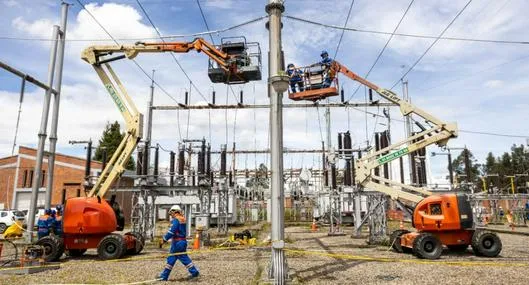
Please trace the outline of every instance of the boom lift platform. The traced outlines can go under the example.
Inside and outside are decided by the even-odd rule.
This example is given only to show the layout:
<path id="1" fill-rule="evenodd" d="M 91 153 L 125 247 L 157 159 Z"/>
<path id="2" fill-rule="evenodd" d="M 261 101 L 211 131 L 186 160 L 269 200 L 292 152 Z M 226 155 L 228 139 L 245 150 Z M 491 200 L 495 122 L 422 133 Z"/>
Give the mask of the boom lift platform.
<path id="1" fill-rule="evenodd" d="M 331 82 L 330 86 L 324 86 L 325 78 L 330 75 L 329 70 L 325 65 L 316 65 L 314 66 L 309 66 L 301 68 L 303 72 L 302 80 L 304 87 L 304 91 L 294 93 L 289 90 L 289 99 L 296 101 L 307 100 L 311 101 L 315 101 L 329 97 L 337 96 L 339 88 L 338 79 L 336 76 L 330 78 Z"/>
<path id="2" fill-rule="evenodd" d="M 44 247 L 46 261 L 57 261 L 66 249 L 71 257 L 82 255 L 87 249 L 97 248 L 98 256 L 102 259 L 112 259 L 119 258 L 127 254 L 137 254 L 142 251 L 144 244 L 144 239 L 141 234 L 132 232 L 123 235 L 113 232 L 124 230 L 124 217 L 121 209 L 113 195 L 109 201 L 103 199 L 113 184 L 122 174 L 128 161 L 142 136 L 143 124 L 143 115 L 139 113 L 134 103 L 116 74 L 110 66 L 110 62 L 125 58 L 133 59 L 140 53 L 176 52 L 181 53 L 186 53 L 193 49 L 198 52 L 202 52 L 210 57 L 210 63 L 209 74 L 212 81 L 227 84 L 234 84 L 257 80 L 261 79 L 260 60 L 260 52 L 249 54 L 247 50 L 248 45 L 245 41 L 241 43 L 235 43 L 223 42 L 219 48 L 200 38 L 190 42 L 154 43 L 138 43 L 134 45 L 122 45 L 92 46 L 85 49 L 82 53 L 82 59 L 92 65 L 125 120 L 126 130 L 125 136 L 102 172 L 97 181 L 86 197 L 69 198 L 65 204 L 63 222 L 63 237 L 47 236 L 38 240 L 37 244 Z M 252 64 L 252 57 L 257 59 L 257 66 Z M 116 52 L 121 55 L 113 56 Z"/>
<path id="3" fill-rule="evenodd" d="M 475 254 L 481 256 L 494 257 L 498 256 L 502 248 L 501 239 L 494 233 L 477 229 L 473 220 L 473 214 L 468 197 L 464 194 L 446 194 L 436 195 L 426 188 L 407 185 L 378 176 L 373 174 L 375 169 L 403 156 L 409 154 L 433 144 L 444 147 L 449 139 L 457 137 L 458 132 L 456 123 L 446 123 L 421 109 L 398 97 L 393 91 L 379 87 L 354 73 L 334 60 L 330 67 L 330 76 L 333 80 L 339 72 L 377 92 L 380 96 L 400 107 L 401 112 L 404 116 L 415 114 L 423 119 L 430 128 L 423 127 L 423 131 L 404 140 L 377 151 L 368 154 L 356 160 L 355 167 L 355 176 L 359 187 L 383 193 L 396 200 L 403 200 L 414 205 L 412 224 L 416 231 L 396 230 L 391 236 L 392 247 L 399 252 L 407 251 L 412 252 L 419 258 L 436 259 L 440 257 L 444 246 L 456 251 L 464 251 L 471 245 Z M 302 93 L 298 98 L 305 100 Z M 322 98 L 328 96 L 321 92 Z"/>

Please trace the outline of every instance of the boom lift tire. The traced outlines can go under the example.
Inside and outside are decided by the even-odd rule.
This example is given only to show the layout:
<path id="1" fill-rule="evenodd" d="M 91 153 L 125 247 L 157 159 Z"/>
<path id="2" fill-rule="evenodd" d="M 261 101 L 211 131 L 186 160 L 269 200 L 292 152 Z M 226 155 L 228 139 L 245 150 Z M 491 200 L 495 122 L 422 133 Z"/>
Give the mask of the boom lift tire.
<path id="1" fill-rule="evenodd" d="M 442 244 L 438 238 L 432 234 L 428 233 L 420 233 L 415 239 L 413 243 L 413 252 L 418 258 L 429 259 L 438 259 L 442 253 L 443 248 Z"/>
<path id="2" fill-rule="evenodd" d="M 395 252 L 401 253 L 405 252 L 409 248 L 403 248 L 401 245 L 401 236 L 405 234 L 410 233 L 410 231 L 406 230 L 400 230 L 400 229 L 392 232 L 390 236 L 390 242 Z"/>
<path id="3" fill-rule="evenodd" d="M 135 232 L 128 232 L 124 234 L 127 235 L 129 235 L 134 237 L 135 239 L 135 248 L 133 248 L 129 249 L 125 252 L 130 255 L 134 255 L 138 254 L 142 251 L 144 247 L 145 241 L 144 237 L 139 233 Z"/>
<path id="4" fill-rule="evenodd" d="M 54 236 L 46 236 L 39 239 L 36 243 L 36 245 L 42 246 L 44 249 L 44 260 L 48 262 L 58 261 L 63 254 L 64 252 L 64 245 L 61 239 L 58 238 Z"/>
<path id="5" fill-rule="evenodd" d="M 453 252 L 457 252 L 461 253 L 466 251 L 468 247 L 468 244 L 461 244 L 459 245 L 447 245 L 448 249 Z"/>
<path id="6" fill-rule="evenodd" d="M 502 243 L 499 237 L 495 233 L 487 231 L 480 230 L 476 230 L 472 237 L 472 248 L 474 252 L 477 256 L 494 257 L 498 256 L 502 249 Z"/>
<path id="7" fill-rule="evenodd" d="M 126 245 L 123 236 L 116 234 L 110 234 L 102 238 L 98 245 L 97 250 L 99 258 L 105 260 L 122 258 L 121 257 L 125 254 L 126 250 Z"/>
<path id="8" fill-rule="evenodd" d="M 83 255 L 87 250 L 88 249 L 70 249 L 65 251 L 66 255 L 70 257 L 79 257 Z"/>

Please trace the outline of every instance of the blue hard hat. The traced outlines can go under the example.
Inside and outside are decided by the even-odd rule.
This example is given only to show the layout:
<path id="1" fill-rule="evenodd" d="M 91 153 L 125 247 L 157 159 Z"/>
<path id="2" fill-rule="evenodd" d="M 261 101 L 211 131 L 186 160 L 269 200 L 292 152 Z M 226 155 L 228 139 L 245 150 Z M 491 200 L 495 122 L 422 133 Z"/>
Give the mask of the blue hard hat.
<path id="1" fill-rule="evenodd" d="M 62 209 L 62 205 L 57 205 L 56 207 L 57 211 L 63 210 Z"/>
<path id="2" fill-rule="evenodd" d="M 292 67 L 290 66 L 294 67 L 294 64 L 293 63 L 289 63 L 287 66 L 287 68 Z"/>
<path id="3" fill-rule="evenodd" d="M 51 209 L 45 209 L 45 214 L 49 214 L 47 215 L 51 214 Z"/>
<path id="4" fill-rule="evenodd" d="M 55 210 L 51 210 L 51 215 L 55 215 L 56 213 L 56 211 Z"/>
<path id="5" fill-rule="evenodd" d="M 321 54 L 319 55 L 323 57 L 325 54 L 328 55 L 328 52 L 326 50 L 322 50 Z"/>

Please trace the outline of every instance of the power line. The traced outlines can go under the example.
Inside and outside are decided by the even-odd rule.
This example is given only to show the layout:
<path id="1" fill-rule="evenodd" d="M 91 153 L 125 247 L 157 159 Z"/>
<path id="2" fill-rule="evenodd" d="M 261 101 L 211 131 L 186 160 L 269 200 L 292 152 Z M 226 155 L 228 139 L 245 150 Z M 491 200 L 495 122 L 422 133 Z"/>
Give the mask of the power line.
<path id="1" fill-rule="evenodd" d="M 529 138 L 529 134 L 524 136 L 522 135 L 503 134 L 499 133 L 489 132 L 473 131 L 467 130 L 459 130 L 459 132 L 464 133 L 476 134 L 483 135 L 495 136 L 502 137 L 521 138 Z"/>
<path id="2" fill-rule="evenodd" d="M 371 67 L 364 77 L 365 78 L 367 79 L 371 72 L 374 68 L 380 59 L 393 37 L 400 26 L 403 20 L 407 14 L 415 0 L 411 0 L 411 1 L 408 6 L 389 38 L 384 46 L 379 53 L 375 61 L 372 65 Z M 356 89 L 347 101 L 350 101 L 358 91 L 361 85 L 362 84 L 358 84 Z"/>
<path id="3" fill-rule="evenodd" d="M 203 11 L 200 3 L 199 0 L 196 0 L 198 7 L 200 11 L 200 13 L 205 24 L 207 31 L 209 32 L 210 30 L 209 26 L 205 17 L 205 15 Z M 213 37 L 211 33 L 209 33 L 209 35 L 212 43 L 215 44 L 214 41 Z"/>
<path id="4" fill-rule="evenodd" d="M 452 20 L 439 35 L 425 51 L 414 63 L 395 83 L 390 89 L 390 90 L 394 88 L 407 74 L 413 70 L 413 69 L 440 39 L 443 35 L 452 25 L 456 20 L 470 4 L 473 0 L 469 0 L 465 6 L 460 10 Z"/>
<path id="5" fill-rule="evenodd" d="M 206 102 L 208 101 L 206 98 L 200 91 L 193 82 L 176 57 L 173 52 L 169 53 L 172 57 L 177 65 L 185 76 L 190 82 L 191 85 Z M 145 15 L 151 25 L 158 35 L 162 41 L 163 42 L 165 43 L 165 41 L 162 37 L 159 31 L 156 27 L 146 10 L 144 8 L 139 0 L 135 0 Z"/>
<path id="6" fill-rule="evenodd" d="M 529 54 L 525 56 L 521 57 L 511 60 L 492 66 L 483 69 L 476 72 L 471 73 L 461 77 L 445 81 L 437 85 L 432 86 L 418 89 L 418 91 L 424 91 L 433 89 L 445 86 L 451 83 L 459 81 L 469 77 L 472 77 L 477 75 L 481 75 L 485 72 L 517 61 L 525 60 L 529 58 Z"/>
<path id="7" fill-rule="evenodd" d="M 288 15 L 284 15 L 283 17 L 292 20 L 334 29 L 343 30 L 354 32 L 374 34 L 385 35 L 390 35 L 393 33 L 388 32 L 372 30 L 353 28 L 341 27 L 341 26 L 326 24 L 293 16 Z M 441 37 L 438 39 L 443 40 L 459 41 L 472 42 L 491 43 L 498 44 L 508 44 L 529 45 L 529 41 L 517 40 L 503 40 L 481 39 L 472 38 L 464 37 Z M 437 39 L 437 36 L 403 33 L 395 33 L 394 36 L 409 37 L 413 38 L 428 39 Z"/>
<path id="8" fill-rule="evenodd" d="M 457 130 L 461 133 L 464 133 L 482 135 L 495 136 L 500 137 L 521 138 L 529 138 L 529 134 L 525 135 L 515 134 L 507 134 L 491 132 L 478 131 L 470 130 Z M 381 115 L 378 113 L 376 113 L 354 107 L 348 107 L 350 108 L 360 112 L 371 115 L 374 117 L 385 118 L 385 116 Z M 393 118 L 390 120 L 405 123 L 405 121 L 401 119 Z"/>
<path id="9" fill-rule="evenodd" d="M 193 33 L 189 34 L 183 34 L 163 36 L 160 38 L 167 39 L 186 38 L 203 36 L 223 33 L 232 30 L 260 21 L 268 17 L 267 15 L 266 15 L 237 24 L 229 27 L 218 30 L 202 32 Z M 55 41 L 54 39 L 44 38 L 18 37 L 8 36 L 0 36 L 0 40 L 8 40 L 31 41 L 39 41 L 48 42 Z M 143 37 L 141 38 L 114 38 L 115 40 L 122 41 L 140 41 L 157 40 L 161 37 Z M 108 39 L 75 39 L 69 38 L 71 39 L 65 39 L 65 41 L 70 42 L 89 42 L 104 41 L 108 41 Z"/>
<path id="10" fill-rule="evenodd" d="M 344 28 L 346 28 L 350 17 L 353 6 L 354 6 L 355 0 L 352 0 L 346 19 L 344 26 Z M 336 59 L 337 53 L 338 55 L 339 48 L 341 44 L 345 31 L 346 30 L 342 30 L 342 32 L 338 43 L 336 49 L 335 53 L 333 58 Z"/>
<path id="11" fill-rule="evenodd" d="M 210 29 L 204 13 L 200 3 L 199 0 L 196 0 L 202 18 L 208 32 L 210 31 Z M 236 135 L 236 131 L 237 115 L 238 108 L 236 108 L 235 111 L 234 121 L 233 132 L 233 142 L 235 142 Z M 228 85 L 234 98 L 237 103 L 238 101 L 238 100 L 234 91 L 231 85 Z M 212 43 L 215 44 L 215 42 L 211 33 L 209 33 L 210 38 Z M 211 118 L 208 119 L 211 120 Z"/>
<path id="12" fill-rule="evenodd" d="M 132 59 L 133 63 L 142 71 L 144 75 L 152 81 L 159 89 L 176 103 L 180 103 L 172 96 L 146 72 L 146 70 L 134 59 Z M 120 44 L 109 32 L 97 19 L 85 6 L 80 0 L 76 0 L 77 2 L 89 15 L 98 25 L 115 43 L 119 45 Z"/>

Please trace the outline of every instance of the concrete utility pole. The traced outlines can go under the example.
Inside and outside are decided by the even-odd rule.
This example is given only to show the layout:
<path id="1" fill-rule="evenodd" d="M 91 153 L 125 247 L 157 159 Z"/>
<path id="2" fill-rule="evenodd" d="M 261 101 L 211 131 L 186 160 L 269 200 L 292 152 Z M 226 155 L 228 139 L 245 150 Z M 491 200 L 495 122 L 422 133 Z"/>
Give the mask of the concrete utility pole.
<path id="1" fill-rule="evenodd" d="M 55 89 L 57 92 L 54 96 L 54 100 L 51 125 L 49 153 L 48 160 L 48 166 L 45 207 L 47 208 L 51 208 L 51 204 L 54 176 L 54 169 L 56 148 L 57 138 L 58 120 L 60 101 L 61 88 L 62 84 L 63 63 L 64 59 L 65 43 L 68 8 L 69 4 L 63 2 L 61 8 L 61 20 L 59 34 L 59 40 L 57 54 L 56 71 L 55 69 L 56 74 Z"/>
<path id="2" fill-rule="evenodd" d="M 287 273 L 286 258 L 283 251 L 284 245 L 284 192 L 283 169 L 283 161 L 282 98 L 283 94 L 288 88 L 288 77 L 283 72 L 284 68 L 282 64 L 281 29 L 281 17 L 284 10 L 283 0 L 270 0 L 265 9 L 269 16 L 269 21 L 267 25 L 269 32 L 269 68 L 268 93 L 270 100 L 270 138 L 271 160 L 271 229 L 272 251 L 271 262 L 269 267 L 268 276 L 274 284 L 284 284 L 287 277 Z"/>
<path id="3" fill-rule="evenodd" d="M 48 76 L 47 85 L 51 88 L 46 90 L 44 98 L 43 110 L 41 118 L 41 122 L 38 137 L 38 146 L 35 165 L 34 175 L 30 205 L 28 216 L 28 225 L 34 225 L 35 219 L 35 215 L 38 199 L 38 191 L 41 185 L 42 177 L 42 167 L 44 155 L 44 151 L 47 134 L 47 126 L 52 92 L 52 88 L 54 81 L 55 73 L 57 73 L 57 84 L 55 88 L 54 106 L 50 139 L 50 154 L 48 160 L 48 181 L 46 189 L 45 202 L 45 208 L 51 208 L 51 198 L 53 182 L 53 172 L 55 148 L 57 137 L 58 114 L 60 98 L 60 91 L 62 80 L 62 73 L 66 30 L 67 14 L 69 4 L 63 2 L 61 9 L 61 27 L 54 25 L 52 36 L 52 45 L 50 53 L 50 62 L 48 68 Z M 27 242 L 33 242 L 32 231 L 28 231 L 26 237 Z"/>
<path id="4" fill-rule="evenodd" d="M 408 138 L 411 136 L 412 132 L 411 115 L 407 115 L 409 116 L 405 116 L 405 128 L 406 138 Z M 410 178 L 410 184 L 413 183 L 414 179 L 413 174 L 415 172 L 411 171 L 415 168 L 415 163 L 413 159 L 413 158 L 412 154 L 408 155 L 409 168 Z M 408 81 L 402 81 L 403 94 L 403 98 L 406 102 L 411 103 L 411 99 L 409 98 L 408 89 Z"/>

